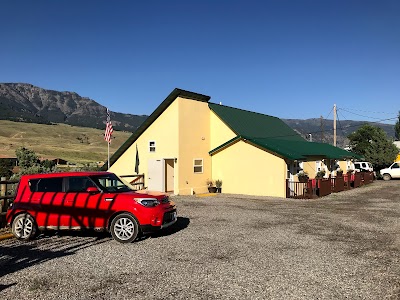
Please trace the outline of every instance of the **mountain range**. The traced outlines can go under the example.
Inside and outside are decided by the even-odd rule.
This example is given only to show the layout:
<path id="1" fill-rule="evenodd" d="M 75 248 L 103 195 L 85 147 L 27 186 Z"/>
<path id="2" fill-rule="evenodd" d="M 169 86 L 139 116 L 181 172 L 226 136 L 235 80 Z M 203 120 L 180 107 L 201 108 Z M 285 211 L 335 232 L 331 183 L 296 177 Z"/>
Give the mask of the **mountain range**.
<path id="1" fill-rule="evenodd" d="M 0 83 L 0 119 L 6 120 L 48 124 L 53 123 L 62 123 L 77 126 L 96 128 L 100 129 L 105 128 L 106 114 L 106 107 L 89 98 L 80 96 L 76 93 L 67 91 L 63 92 L 48 90 L 30 84 L 20 83 Z M 148 116 L 142 115 L 133 115 L 114 112 L 110 112 L 111 117 L 113 124 L 115 130 L 133 131 L 137 129 Z"/>
<path id="2" fill-rule="evenodd" d="M 49 124 L 56 123 L 62 123 L 77 126 L 96 128 L 101 129 L 105 128 L 106 107 L 91 99 L 86 97 L 82 97 L 75 92 L 47 90 L 30 84 L 22 83 L 0 83 L 0 120 L 7 120 L 24 122 Z M 283 119 L 288 125 L 304 137 L 309 140 L 331 143 L 333 142 L 333 120 L 309 119 L 304 120 L 300 119 Z M 140 126 L 147 117 L 146 115 L 138 115 L 126 114 L 115 112 L 110 112 L 111 117 L 114 129 L 133 132 Z M 347 143 L 347 136 L 367 122 L 346 120 L 337 122 L 337 146 L 344 147 Z M 394 137 L 394 126 L 389 124 L 375 123 L 373 124 L 382 128 L 390 137 Z"/>

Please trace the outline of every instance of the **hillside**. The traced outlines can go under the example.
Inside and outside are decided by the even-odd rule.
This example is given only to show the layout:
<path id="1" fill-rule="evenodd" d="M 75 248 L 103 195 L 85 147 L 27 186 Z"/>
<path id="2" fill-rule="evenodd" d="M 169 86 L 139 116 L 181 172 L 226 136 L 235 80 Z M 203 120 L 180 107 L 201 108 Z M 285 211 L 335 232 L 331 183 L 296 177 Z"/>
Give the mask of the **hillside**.
<path id="1" fill-rule="evenodd" d="M 63 123 L 77 126 L 81 126 L 101 129 L 105 127 L 106 112 L 106 108 L 95 101 L 72 92 L 63 92 L 48 90 L 28 84 L 22 83 L 0 83 L 0 120 L 7 120 L 49 124 L 54 123 Z M 114 129 L 133 131 L 137 129 L 147 117 L 135 115 L 111 112 L 111 118 Z"/>
<path id="2" fill-rule="evenodd" d="M 299 133 L 306 139 L 309 140 L 309 133 L 313 134 L 312 135 L 312 140 L 318 142 L 323 142 L 333 144 L 333 120 L 329 120 L 327 119 L 322 121 L 322 127 L 320 119 L 308 119 L 304 120 L 296 119 L 283 119 L 284 122 Z M 346 146 L 348 142 L 347 136 L 353 132 L 366 123 L 367 122 L 361 121 L 343 120 L 345 121 L 337 121 L 337 146 L 342 148 Z M 385 124 L 379 123 L 371 123 L 371 125 L 376 126 L 381 128 L 385 131 L 388 136 L 394 138 L 394 125 Z"/>
<path id="3" fill-rule="evenodd" d="M 56 124 L 52 125 L 28 123 L 16 122 L 0 120 L 0 155 L 15 157 L 15 149 L 22 146 L 35 151 L 39 157 L 50 158 L 61 158 L 71 162 L 80 163 L 100 161 L 107 161 L 107 144 L 103 138 L 104 130 L 83 127 L 79 127 L 63 124 Z M 110 154 L 114 153 L 127 139 L 132 134 L 129 132 L 116 131 L 112 134 L 113 139 L 110 146 Z"/>

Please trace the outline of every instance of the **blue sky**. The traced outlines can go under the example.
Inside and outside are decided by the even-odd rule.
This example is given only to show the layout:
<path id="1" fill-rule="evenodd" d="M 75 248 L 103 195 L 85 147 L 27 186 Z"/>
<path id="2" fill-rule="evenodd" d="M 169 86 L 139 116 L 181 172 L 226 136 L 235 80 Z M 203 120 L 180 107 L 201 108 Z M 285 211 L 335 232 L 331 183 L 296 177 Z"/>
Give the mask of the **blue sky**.
<path id="1" fill-rule="evenodd" d="M 214 102 L 284 118 L 297 118 L 301 119 L 325 117 L 332 119 L 332 107 L 336 102 L 340 120 L 350 119 L 370 121 L 395 118 L 400 108 L 400 1 L 285 0 L 267 1 L 188 1 L 141 1 L 63 0 L 20 1 L 1 2 L 0 35 L 0 82 L 26 82 L 48 89 L 76 92 L 118 112 L 149 115 L 175 87 L 209 95 Z M 385 123 L 395 123 L 394 119 Z"/>

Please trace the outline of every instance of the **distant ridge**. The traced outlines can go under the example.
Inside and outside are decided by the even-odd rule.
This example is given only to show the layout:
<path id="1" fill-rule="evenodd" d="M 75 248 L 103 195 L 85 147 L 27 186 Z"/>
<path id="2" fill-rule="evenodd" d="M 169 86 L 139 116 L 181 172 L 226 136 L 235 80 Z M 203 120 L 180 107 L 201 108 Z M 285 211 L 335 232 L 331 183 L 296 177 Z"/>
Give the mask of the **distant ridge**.
<path id="1" fill-rule="evenodd" d="M 321 125 L 321 119 L 317 118 L 302 120 L 298 119 L 283 119 L 283 121 L 300 134 L 306 139 L 309 140 L 310 138 L 309 134 L 311 133 L 311 137 L 313 141 L 318 142 L 322 142 L 326 143 L 333 144 L 333 120 L 326 119 L 322 120 L 322 128 Z M 348 141 L 347 136 L 358 129 L 360 127 L 367 123 L 381 128 L 385 131 L 388 136 L 394 138 L 395 134 L 394 129 L 394 125 L 379 123 L 374 123 L 363 121 L 344 120 L 337 122 L 337 146 L 343 148 L 348 145 Z"/>
<path id="2" fill-rule="evenodd" d="M 82 97 L 74 92 L 62 92 L 44 89 L 30 84 L 22 83 L 0 83 L 0 119 L 5 120 L 47 124 L 52 123 L 63 123 L 76 126 L 80 126 L 100 129 L 105 127 L 106 107 L 86 97 Z M 111 112 L 111 117 L 114 129 L 134 132 L 147 117 L 143 115 L 139 116 L 135 115 Z"/>

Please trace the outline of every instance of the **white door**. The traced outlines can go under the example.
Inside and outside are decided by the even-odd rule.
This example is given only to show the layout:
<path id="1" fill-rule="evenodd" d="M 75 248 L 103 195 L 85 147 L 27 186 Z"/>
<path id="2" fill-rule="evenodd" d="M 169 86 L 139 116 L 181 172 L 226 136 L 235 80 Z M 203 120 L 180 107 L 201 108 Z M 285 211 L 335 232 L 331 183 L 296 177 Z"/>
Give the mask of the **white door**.
<path id="1" fill-rule="evenodd" d="M 148 179 L 147 177 L 148 185 L 148 190 L 151 191 L 157 191 L 164 192 L 164 160 L 160 159 L 158 160 L 150 159 L 152 160 L 148 160 Z"/>
<path id="2" fill-rule="evenodd" d="M 295 162 L 291 161 L 292 162 L 287 163 L 287 179 L 289 179 L 289 186 L 290 196 L 294 196 L 295 195 L 294 186 L 294 175 L 297 174 L 297 165 Z"/>

